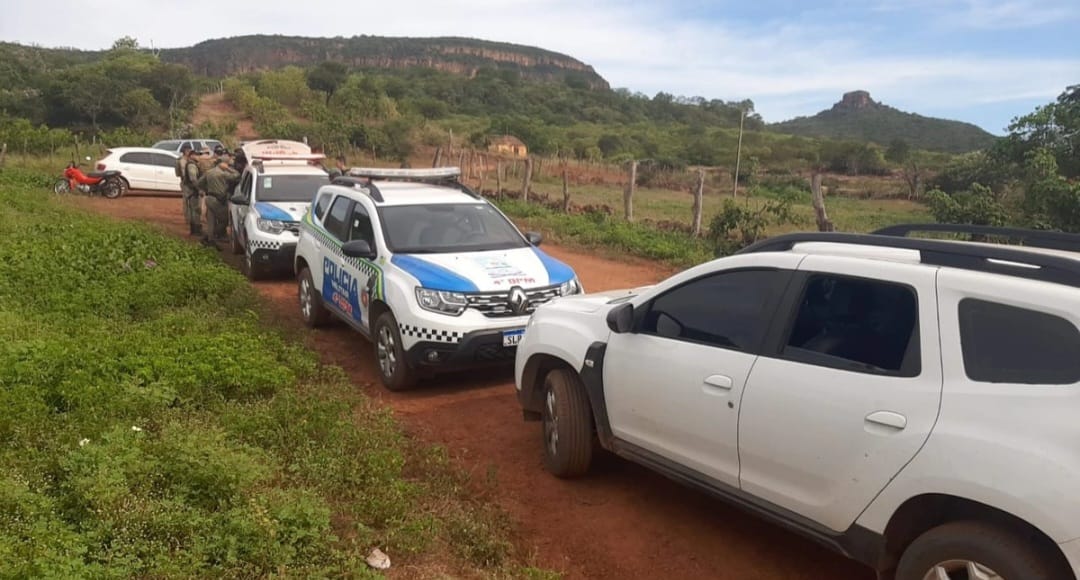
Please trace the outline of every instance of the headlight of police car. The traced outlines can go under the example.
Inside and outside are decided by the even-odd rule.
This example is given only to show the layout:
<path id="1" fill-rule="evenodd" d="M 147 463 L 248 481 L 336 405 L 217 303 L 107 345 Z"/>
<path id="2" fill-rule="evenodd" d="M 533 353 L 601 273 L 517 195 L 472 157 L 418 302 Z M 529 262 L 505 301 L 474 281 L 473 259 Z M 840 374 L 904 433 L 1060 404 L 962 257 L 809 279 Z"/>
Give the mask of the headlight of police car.
<path id="1" fill-rule="evenodd" d="M 560 287 L 560 296 L 566 296 L 581 293 L 582 291 L 582 286 L 576 277 L 564 283 Z"/>
<path id="2" fill-rule="evenodd" d="M 257 220 L 257 228 L 264 232 L 275 234 L 281 234 L 285 229 L 285 222 L 277 220 L 270 220 L 261 218 Z"/>
<path id="3" fill-rule="evenodd" d="M 465 309 L 467 305 L 466 295 L 459 293 L 433 290 L 420 287 L 416 287 L 416 294 L 418 303 L 423 309 L 434 312 L 456 316 L 461 314 Z"/>

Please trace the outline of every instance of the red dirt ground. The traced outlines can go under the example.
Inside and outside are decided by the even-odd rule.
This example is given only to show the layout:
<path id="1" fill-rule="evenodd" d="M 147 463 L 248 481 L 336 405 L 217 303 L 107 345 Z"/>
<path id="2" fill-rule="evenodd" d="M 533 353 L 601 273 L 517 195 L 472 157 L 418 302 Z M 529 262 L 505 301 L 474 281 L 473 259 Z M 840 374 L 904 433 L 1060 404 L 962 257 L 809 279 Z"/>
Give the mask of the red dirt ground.
<path id="1" fill-rule="evenodd" d="M 489 495 L 513 517 L 526 553 L 535 553 L 536 565 L 562 572 L 567 579 L 704 578 L 723 580 L 871 580 L 874 573 L 807 540 L 637 466 L 608 455 L 602 456 L 589 476 L 575 481 L 561 481 L 543 471 L 539 424 L 523 422 L 514 394 L 512 371 L 476 373 L 439 379 L 407 393 L 393 394 L 378 386 L 370 344 L 360 335 L 343 327 L 314 331 L 301 330 L 308 345 L 322 354 L 323 362 L 342 366 L 357 386 L 393 409 L 409 432 L 420 439 L 445 445 L 462 466 L 480 479 L 491 478 L 496 482 Z M 590 292 L 655 283 L 671 272 L 645 262 L 617 262 L 548 245 L 545 250 L 573 266 Z M 116 217 L 153 223 L 176 235 L 184 235 L 180 198 L 128 196 L 117 200 L 81 198 L 75 202 L 88 209 Z M 302 329 L 296 299 L 295 282 L 285 279 L 254 284 L 283 321 Z M 237 261 L 226 249 L 221 255 L 235 266 Z"/>

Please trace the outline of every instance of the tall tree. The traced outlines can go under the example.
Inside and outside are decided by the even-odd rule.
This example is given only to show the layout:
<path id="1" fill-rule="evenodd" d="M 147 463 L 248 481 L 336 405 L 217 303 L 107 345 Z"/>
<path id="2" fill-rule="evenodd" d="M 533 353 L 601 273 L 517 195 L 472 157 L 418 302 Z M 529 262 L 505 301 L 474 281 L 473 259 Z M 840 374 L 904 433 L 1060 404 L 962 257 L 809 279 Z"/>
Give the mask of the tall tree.
<path id="1" fill-rule="evenodd" d="M 308 71 L 306 79 L 310 89 L 326 93 L 326 101 L 329 105 L 330 99 L 345 81 L 348 75 L 348 69 L 344 64 L 332 61 L 325 61 Z"/>

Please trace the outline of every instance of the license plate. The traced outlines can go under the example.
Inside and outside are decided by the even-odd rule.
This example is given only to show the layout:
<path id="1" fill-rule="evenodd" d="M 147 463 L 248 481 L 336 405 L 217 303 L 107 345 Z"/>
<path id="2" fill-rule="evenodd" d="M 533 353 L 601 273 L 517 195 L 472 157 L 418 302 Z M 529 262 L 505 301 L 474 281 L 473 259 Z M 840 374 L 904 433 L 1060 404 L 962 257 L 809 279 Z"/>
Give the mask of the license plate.
<path id="1" fill-rule="evenodd" d="M 524 334 L 525 330 L 523 329 L 516 329 L 518 330 L 504 331 L 503 334 L 503 347 L 513 347 L 519 344 Z"/>

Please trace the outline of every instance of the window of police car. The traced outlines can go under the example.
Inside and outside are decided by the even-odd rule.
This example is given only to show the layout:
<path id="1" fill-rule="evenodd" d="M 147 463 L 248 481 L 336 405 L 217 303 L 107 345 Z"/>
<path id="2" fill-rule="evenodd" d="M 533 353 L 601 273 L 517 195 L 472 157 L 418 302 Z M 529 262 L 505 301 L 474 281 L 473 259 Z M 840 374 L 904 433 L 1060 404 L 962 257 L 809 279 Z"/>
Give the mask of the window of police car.
<path id="1" fill-rule="evenodd" d="M 308 174 L 310 175 L 261 175 L 257 177 L 256 184 L 258 188 L 258 200 L 269 202 L 298 202 L 309 201 L 313 193 L 322 186 L 329 183 L 328 175 Z"/>
<path id="2" fill-rule="evenodd" d="M 390 251 L 402 253 L 444 253 L 501 250 L 526 247 L 527 243 L 512 224 L 488 203 L 476 204 L 444 204 L 385 206 L 378 209 L 385 240 Z"/>
<path id="3" fill-rule="evenodd" d="M 344 241 L 346 240 L 350 230 L 349 212 L 351 201 L 348 197 L 338 196 L 334 201 L 324 221 L 324 229 L 338 240 Z"/>
<path id="4" fill-rule="evenodd" d="M 332 192 L 324 192 L 318 196 L 315 206 L 314 213 L 315 217 L 319 220 L 323 219 L 327 210 L 329 207 L 332 196 Z"/>
<path id="5" fill-rule="evenodd" d="M 361 240 L 366 241 L 373 250 L 376 246 L 374 232 L 370 216 L 366 210 L 360 203 L 356 203 L 354 207 L 349 236 L 348 241 Z"/>

